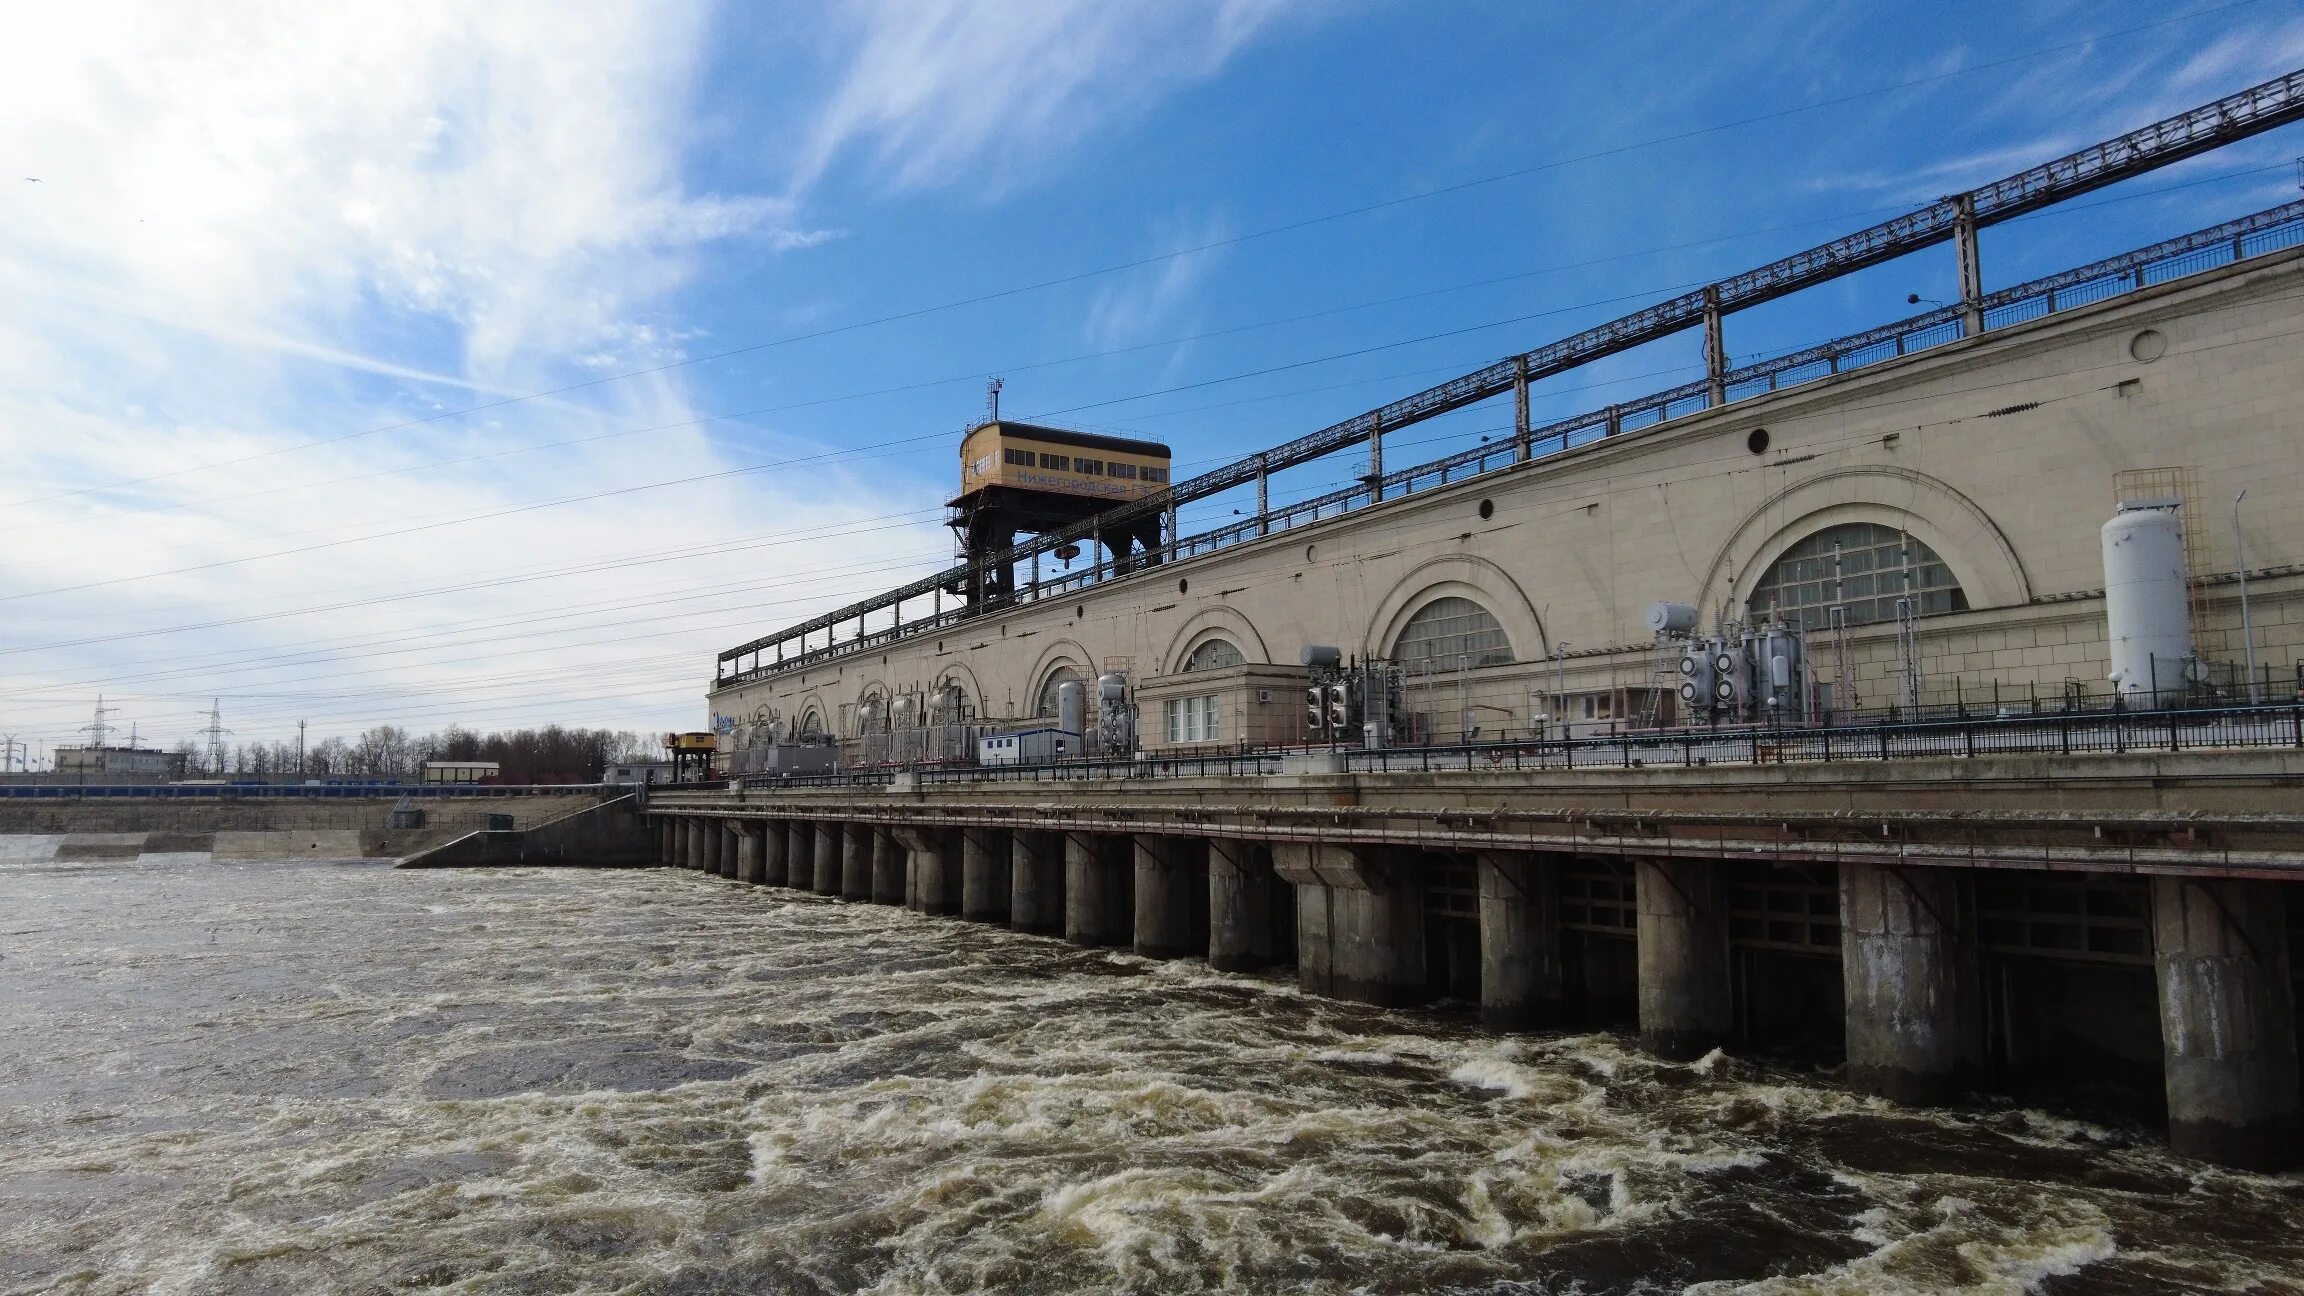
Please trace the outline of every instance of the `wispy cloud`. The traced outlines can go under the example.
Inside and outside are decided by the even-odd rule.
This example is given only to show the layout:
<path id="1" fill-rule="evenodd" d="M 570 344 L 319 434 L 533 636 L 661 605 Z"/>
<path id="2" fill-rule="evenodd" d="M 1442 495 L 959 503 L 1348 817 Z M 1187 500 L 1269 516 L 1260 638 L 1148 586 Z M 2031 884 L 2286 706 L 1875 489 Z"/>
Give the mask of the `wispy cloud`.
<path id="1" fill-rule="evenodd" d="M 805 136 L 794 171 L 794 191 L 806 191 L 838 158 L 852 154 L 897 187 L 941 186 L 966 177 L 995 187 L 1052 153 L 1141 110 L 1177 87 L 1210 77 L 1287 12 L 1284 0 L 1159 0 L 1155 3 L 1113 3 L 1108 0 L 843 0 L 830 27 L 846 52 L 838 83 Z"/>

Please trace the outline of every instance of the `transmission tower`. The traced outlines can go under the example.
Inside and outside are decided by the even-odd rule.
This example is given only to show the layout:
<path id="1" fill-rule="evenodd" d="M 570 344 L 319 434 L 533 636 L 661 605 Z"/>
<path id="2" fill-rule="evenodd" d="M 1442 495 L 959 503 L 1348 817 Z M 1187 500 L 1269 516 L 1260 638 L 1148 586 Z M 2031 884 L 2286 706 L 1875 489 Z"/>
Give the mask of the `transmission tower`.
<path id="1" fill-rule="evenodd" d="M 30 746 L 19 741 L 15 733 L 0 735 L 0 772 L 4 772 L 12 765 L 19 773 L 27 770 L 27 760 L 30 755 Z"/>
<path id="2" fill-rule="evenodd" d="M 106 717 L 110 714 L 116 713 L 120 708 L 107 707 L 100 693 L 96 703 L 92 725 L 81 727 L 80 732 L 90 734 L 90 746 L 101 749 L 106 746 L 106 739 L 117 728 L 107 722 Z"/>
<path id="3" fill-rule="evenodd" d="M 207 738 L 208 762 L 211 773 L 220 776 L 224 774 L 223 738 L 235 733 L 222 725 L 220 699 L 212 699 L 212 708 L 205 716 L 209 723 L 200 733 Z"/>

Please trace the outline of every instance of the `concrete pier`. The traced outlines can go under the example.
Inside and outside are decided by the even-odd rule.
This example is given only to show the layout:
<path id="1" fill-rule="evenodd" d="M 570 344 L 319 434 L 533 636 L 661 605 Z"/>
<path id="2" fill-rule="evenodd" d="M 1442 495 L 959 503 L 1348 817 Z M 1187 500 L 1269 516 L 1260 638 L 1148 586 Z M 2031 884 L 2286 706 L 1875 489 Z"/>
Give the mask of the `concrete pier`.
<path id="1" fill-rule="evenodd" d="M 815 843 L 813 853 L 814 865 L 812 889 L 817 895 L 836 896 L 840 894 L 840 880 L 842 837 L 840 825 L 824 820 L 814 825 Z"/>
<path id="2" fill-rule="evenodd" d="M 1065 939 L 1075 944 L 1087 946 L 1125 946 L 1133 944 L 1133 871 L 1127 838 L 1107 838 L 1099 834 L 1065 833 Z"/>
<path id="3" fill-rule="evenodd" d="M 888 905 L 903 905 L 906 897 L 906 863 L 904 849 L 891 830 L 875 827 L 873 834 L 871 899 L 873 903 Z"/>
<path id="4" fill-rule="evenodd" d="M 1205 885 L 1195 859 L 1197 842 L 1183 837 L 1140 835 L 1132 838 L 1134 899 L 1133 948 L 1139 956 L 1166 959 L 1204 955 L 1206 940 L 1197 938 L 1195 916 L 1205 899 Z"/>
<path id="5" fill-rule="evenodd" d="M 666 817 L 658 820 L 658 858 L 661 865 L 669 867 L 676 864 L 678 853 L 676 840 L 679 829 L 677 820 Z"/>
<path id="6" fill-rule="evenodd" d="M 2156 876 L 2152 882 L 2153 931 L 2171 1147 L 2178 1152 L 2225 1165 L 2258 1169 L 2288 1168 L 2302 1158 L 2295 1006 L 2284 898 L 2275 882 Z"/>
<path id="7" fill-rule="evenodd" d="M 737 820 L 730 824 L 737 837 L 735 880 L 751 885 L 760 885 L 763 880 L 763 826 L 759 821 Z"/>
<path id="8" fill-rule="evenodd" d="M 924 914 L 949 914 L 958 912 L 961 902 L 958 852 L 960 848 L 955 834 L 942 829 L 898 829 L 897 834 L 905 847 L 907 858 L 906 906 Z"/>
<path id="9" fill-rule="evenodd" d="M 1964 873 L 1849 862 L 1839 867 L 1847 1081 L 1854 1087 L 1912 1105 L 1937 1105 L 1955 1102 L 1981 1082 L 1985 1056 L 1980 964 L 1975 946 L 1973 889 Z"/>
<path id="10" fill-rule="evenodd" d="M 762 875 L 760 880 L 764 885 L 785 886 L 788 880 L 788 825 L 782 821 L 771 820 L 762 822 Z"/>
<path id="11" fill-rule="evenodd" d="M 962 831 L 963 847 L 961 915 L 967 921 L 1006 924 L 1010 916 L 1012 865 L 1010 855 L 1009 833 L 1003 829 L 971 828 Z"/>
<path id="12" fill-rule="evenodd" d="M 1208 840 L 1209 966 L 1216 971 L 1238 972 L 1262 969 L 1273 962 L 1272 898 L 1276 879 L 1256 855 L 1256 845 L 1246 840 L 1213 838 Z"/>
<path id="13" fill-rule="evenodd" d="M 1661 859 L 1636 861 L 1637 944 L 1640 1034 L 1643 1047 L 1666 1060 L 1691 1061 L 1728 1042 L 1734 1027 L 1728 920 L 1723 865 L 1710 860 Z"/>
<path id="14" fill-rule="evenodd" d="M 687 818 L 671 820 L 671 837 L 673 854 L 671 863 L 673 867 L 684 868 L 692 867 L 694 849 L 693 836 L 695 829 L 695 820 Z"/>
<path id="15" fill-rule="evenodd" d="M 855 823 L 845 825 L 842 842 L 842 868 L 840 893 L 845 899 L 868 902 L 871 898 L 873 885 L 873 830 L 868 824 Z"/>
<path id="16" fill-rule="evenodd" d="M 792 820 L 785 823 L 787 845 L 786 852 L 787 873 L 785 885 L 797 889 L 812 889 L 814 881 L 814 855 L 815 827 L 813 823 L 803 820 Z"/>
<path id="17" fill-rule="evenodd" d="M 736 834 L 734 820 L 720 820 L 714 825 L 714 856 L 712 873 L 716 876 L 733 880 L 737 874 L 739 840 Z"/>
<path id="18" fill-rule="evenodd" d="M 1299 984 L 1310 992 L 1381 1006 L 1405 1006 L 1428 1000 L 1422 890 L 1395 872 L 1395 852 L 1387 848 L 1287 842 L 1274 845 L 1276 875 L 1297 887 Z"/>
<path id="19" fill-rule="evenodd" d="M 1557 859 L 1524 852 L 1488 852 L 1477 855 L 1480 968 L 1480 1010 L 1483 1023 L 1500 1029 L 1529 1030 L 1564 1026 L 1569 1017 L 1563 956 Z"/>
<path id="20" fill-rule="evenodd" d="M 685 866 L 693 871 L 708 872 L 713 867 L 712 850 L 714 837 L 719 831 L 715 820 L 700 818 L 690 819 L 688 826 L 688 853 Z"/>
<path id="21" fill-rule="evenodd" d="M 1065 856 L 1062 834 L 1041 831 L 1017 830 L 1010 832 L 1010 926 L 1014 931 L 1061 936 L 1065 929 Z"/>

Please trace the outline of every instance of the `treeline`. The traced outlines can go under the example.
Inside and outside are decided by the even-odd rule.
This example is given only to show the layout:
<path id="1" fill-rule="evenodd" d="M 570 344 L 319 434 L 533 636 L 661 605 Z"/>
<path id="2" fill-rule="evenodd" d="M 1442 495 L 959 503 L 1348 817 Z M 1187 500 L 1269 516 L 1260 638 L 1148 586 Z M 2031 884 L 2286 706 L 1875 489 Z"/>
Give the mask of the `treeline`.
<path id="1" fill-rule="evenodd" d="M 665 759 L 659 737 L 624 731 L 553 726 L 482 734 L 456 727 L 419 736 L 397 726 L 383 725 L 369 729 L 355 738 L 332 737 L 313 744 L 299 756 L 295 742 L 248 743 L 226 746 L 220 770 L 208 752 L 189 740 L 177 745 L 192 773 L 222 777 L 292 775 L 417 780 L 426 761 L 494 761 L 501 766 L 501 780 L 508 783 L 569 783 L 598 781 L 609 764 Z"/>

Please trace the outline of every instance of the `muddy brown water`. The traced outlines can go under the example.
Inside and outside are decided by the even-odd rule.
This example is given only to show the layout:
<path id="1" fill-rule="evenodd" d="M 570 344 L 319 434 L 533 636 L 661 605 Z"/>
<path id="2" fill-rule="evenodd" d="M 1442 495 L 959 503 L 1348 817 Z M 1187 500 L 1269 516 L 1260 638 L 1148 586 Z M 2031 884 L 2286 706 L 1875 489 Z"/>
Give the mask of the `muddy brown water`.
<path id="1" fill-rule="evenodd" d="M 240 862 L 147 855 L 137 860 L 0 860 L 0 1293 L 1093 1292 L 1643 1293 L 2304 1291 L 2304 1179 L 2222 1172 L 2173 1158 L 2146 1133 L 2007 1107 L 1939 1115 L 1900 1111 L 1808 1076 L 1717 1056 L 1693 1066 L 1663 1066 L 1609 1035 L 1497 1038 L 1450 1010 L 1387 1012 L 1303 996 L 1282 976 L 1252 979 L 675 871 L 394 871 L 373 861 Z"/>

